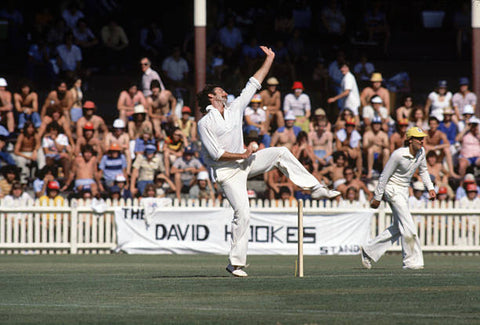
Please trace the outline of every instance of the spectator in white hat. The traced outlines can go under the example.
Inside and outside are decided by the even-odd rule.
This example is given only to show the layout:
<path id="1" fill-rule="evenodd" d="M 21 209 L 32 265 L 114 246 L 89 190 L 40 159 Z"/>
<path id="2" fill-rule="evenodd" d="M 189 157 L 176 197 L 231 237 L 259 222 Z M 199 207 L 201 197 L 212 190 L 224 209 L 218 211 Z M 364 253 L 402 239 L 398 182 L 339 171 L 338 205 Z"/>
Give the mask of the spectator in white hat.
<path id="1" fill-rule="evenodd" d="M 189 197 L 192 199 L 196 199 L 200 200 L 204 199 L 213 201 L 215 197 L 215 193 L 207 171 L 202 171 L 198 173 L 196 179 L 196 183 L 190 188 L 189 193 Z"/>
<path id="2" fill-rule="evenodd" d="M 460 133 L 465 130 L 467 129 L 469 119 L 474 116 L 474 108 L 472 105 L 468 104 L 464 106 L 461 120 L 458 123 L 458 132 Z"/>
<path id="3" fill-rule="evenodd" d="M 113 143 L 118 144 L 120 147 L 122 152 L 127 160 L 127 170 L 130 171 L 132 159 L 129 147 L 130 143 L 130 139 L 128 133 L 125 132 L 125 126 L 126 128 L 125 122 L 121 119 L 116 119 L 113 124 L 113 130 L 105 136 L 104 146 L 104 150 L 108 150 Z"/>
<path id="4" fill-rule="evenodd" d="M 408 200 L 410 209 L 426 208 L 425 207 L 428 200 L 425 196 L 425 187 L 422 181 L 415 181 L 412 186 L 413 191 Z"/>
<path id="5" fill-rule="evenodd" d="M 461 145 L 459 160 L 459 166 L 458 168 L 460 176 L 464 176 L 466 172 L 468 167 L 472 166 L 480 166 L 480 134 L 479 129 L 480 119 L 474 117 L 469 118 L 468 130 L 463 136 L 460 141 Z"/>

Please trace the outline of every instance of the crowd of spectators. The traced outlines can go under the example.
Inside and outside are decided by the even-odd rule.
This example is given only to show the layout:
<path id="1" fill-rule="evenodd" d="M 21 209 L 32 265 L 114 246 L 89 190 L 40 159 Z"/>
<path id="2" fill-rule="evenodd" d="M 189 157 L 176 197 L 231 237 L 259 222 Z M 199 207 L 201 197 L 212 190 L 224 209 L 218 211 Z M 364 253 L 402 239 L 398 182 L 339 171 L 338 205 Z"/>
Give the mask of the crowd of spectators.
<path id="1" fill-rule="evenodd" d="M 114 198 L 155 197 L 210 199 L 222 197 L 222 192 L 203 163 L 196 127 L 194 93 L 192 79 L 192 37 L 186 36 L 181 44 L 167 44 L 158 22 L 152 20 L 139 29 L 138 45 L 131 42 L 129 29 L 115 15 L 93 22 L 90 16 L 92 8 L 75 1 L 63 2 L 57 11 L 46 8 L 36 12 L 30 31 L 25 72 L 9 78 L 0 75 L 0 161 L 1 167 L 0 196 L 15 199 L 28 197 L 46 199 L 107 197 Z M 322 8 L 315 23 L 309 1 L 298 1 L 272 16 L 272 24 L 268 26 L 260 19 L 269 15 L 267 9 L 254 8 L 241 15 L 228 9 L 209 9 L 219 11 L 208 33 L 207 82 L 220 84 L 232 93 L 228 100 L 233 100 L 263 58 L 257 43 L 269 32 L 276 37 L 268 39 L 276 55 L 275 63 L 263 89 L 255 95 L 245 111 L 244 128 L 245 145 L 255 140 L 262 149 L 271 146 L 285 146 L 322 182 L 342 192 L 341 202 L 365 202 L 371 199 L 378 177 L 392 152 L 403 145 L 407 128 L 414 126 L 427 130 L 428 136 L 425 141 L 430 172 L 438 193 L 453 199 L 478 199 L 478 177 L 480 166 L 479 118 L 474 115 L 477 97 L 469 88 L 469 79 L 459 75 L 458 89 L 450 91 L 446 80 L 439 80 L 434 90 L 425 98 L 416 98 L 410 94 L 409 74 L 400 73 L 386 81 L 365 52 L 357 56 L 342 49 L 348 41 L 348 22 L 338 1 L 332 0 Z M 310 199 L 309 194 L 296 187 L 276 169 L 248 182 L 250 197 L 289 200 L 296 198 Z M 96 73 L 127 74 L 132 65 L 142 76 L 123 85 L 112 108 L 99 107 L 89 88 L 90 78 Z M 380 2 L 376 2 L 366 10 L 363 23 L 366 41 L 379 43 L 386 56 L 390 38 L 388 22 Z M 0 17 L 8 17 L 11 26 L 22 26 L 21 12 L 10 6 L 0 12 Z M 98 3 L 99 9 L 114 14 L 122 4 L 112 1 Z M 324 44 L 322 51 L 310 41 L 313 28 Z M 412 183 L 412 196 L 422 201 L 424 192 L 418 194 L 419 184 Z"/>

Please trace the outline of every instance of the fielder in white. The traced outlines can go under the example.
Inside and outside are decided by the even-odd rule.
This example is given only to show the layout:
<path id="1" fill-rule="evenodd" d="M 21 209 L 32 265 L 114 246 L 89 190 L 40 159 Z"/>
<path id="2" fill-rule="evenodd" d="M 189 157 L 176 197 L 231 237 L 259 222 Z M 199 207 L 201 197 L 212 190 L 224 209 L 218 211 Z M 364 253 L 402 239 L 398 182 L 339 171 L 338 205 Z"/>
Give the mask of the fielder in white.
<path id="1" fill-rule="evenodd" d="M 249 229 L 249 202 L 246 185 L 248 178 L 265 173 L 276 167 L 291 179 L 293 183 L 306 190 L 312 190 L 311 196 L 315 199 L 324 197 L 331 198 L 338 196 L 340 192 L 330 190 L 320 184 L 318 180 L 306 170 L 286 147 L 271 147 L 255 152 L 255 146 L 253 141 L 246 150 L 244 146 L 242 128 L 244 111 L 257 91 L 261 89 L 261 84 L 268 73 L 275 57 L 275 53 L 269 48 L 261 46 L 266 58 L 263 64 L 249 80 L 240 95 L 227 106 L 227 94 L 222 87 L 214 85 L 207 85 L 197 96 L 199 106 L 205 115 L 198 121 L 198 131 L 202 145 L 202 152 L 206 164 L 211 167 L 216 181 L 222 188 L 226 197 L 234 211 L 234 217 L 232 223 L 232 236 L 227 271 L 238 277 L 244 277 L 248 274 L 242 269 L 246 266 Z"/>
<path id="2" fill-rule="evenodd" d="M 383 197 L 388 202 L 391 208 L 394 220 L 392 225 L 362 248 L 361 254 L 363 267 L 370 269 L 372 265 L 372 261 L 377 262 L 389 247 L 401 236 L 403 263 L 403 269 L 423 269 L 424 264 L 422 252 L 415 224 L 409 210 L 408 201 L 409 194 L 408 190 L 411 179 L 416 170 L 419 169 L 419 174 L 428 190 L 431 201 L 436 198 L 436 194 L 427 169 L 425 149 L 423 147 L 423 141 L 427 134 L 417 127 L 413 127 L 407 130 L 406 137 L 405 146 L 394 151 L 386 165 L 381 175 L 371 203 L 371 208 L 378 208 Z"/>

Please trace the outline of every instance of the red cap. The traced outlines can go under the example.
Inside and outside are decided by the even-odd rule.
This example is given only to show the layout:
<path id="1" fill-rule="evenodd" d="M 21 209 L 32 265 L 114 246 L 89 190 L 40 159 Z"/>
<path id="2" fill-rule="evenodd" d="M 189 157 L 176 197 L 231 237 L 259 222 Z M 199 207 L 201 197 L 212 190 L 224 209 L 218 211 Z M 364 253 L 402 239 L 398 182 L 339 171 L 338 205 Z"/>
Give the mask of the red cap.
<path id="1" fill-rule="evenodd" d="M 439 194 L 447 194 L 447 188 L 443 186 L 439 188 L 438 193 Z"/>
<path id="2" fill-rule="evenodd" d="M 477 185 L 474 183 L 469 183 L 466 188 L 466 191 L 469 192 L 478 192 Z"/>
<path id="3" fill-rule="evenodd" d="M 109 151 L 121 151 L 121 148 L 119 144 L 117 143 L 112 143 L 109 148 Z"/>
<path id="4" fill-rule="evenodd" d="M 298 81 L 295 81 L 293 84 L 292 89 L 302 89 L 303 91 L 304 87 L 303 85 L 302 82 Z"/>
<path id="5" fill-rule="evenodd" d="M 86 122 L 83 128 L 85 130 L 94 130 L 94 126 L 92 122 Z"/>
<path id="6" fill-rule="evenodd" d="M 59 183 L 56 181 L 49 181 L 48 185 L 47 183 L 47 187 L 48 189 L 52 189 L 59 190 L 60 188 Z"/>
<path id="7" fill-rule="evenodd" d="M 95 107 L 96 107 L 94 102 L 92 101 L 86 101 L 83 106 L 83 108 L 88 109 L 95 109 Z"/>
<path id="8" fill-rule="evenodd" d="M 400 120 L 399 118 L 398 125 L 407 125 L 409 124 L 409 120 L 405 118 L 401 118 Z"/>
<path id="9" fill-rule="evenodd" d="M 183 113 L 187 113 L 191 114 L 191 111 L 190 107 L 186 106 L 184 106 L 181 111 Z"/>
<path id="10" fill-rule="evenodd" d="M 346 125 L 356 125 L 356 121 L 355 118 L 351 117 L 349 118 L 347 118 L 346 123 Z"/>

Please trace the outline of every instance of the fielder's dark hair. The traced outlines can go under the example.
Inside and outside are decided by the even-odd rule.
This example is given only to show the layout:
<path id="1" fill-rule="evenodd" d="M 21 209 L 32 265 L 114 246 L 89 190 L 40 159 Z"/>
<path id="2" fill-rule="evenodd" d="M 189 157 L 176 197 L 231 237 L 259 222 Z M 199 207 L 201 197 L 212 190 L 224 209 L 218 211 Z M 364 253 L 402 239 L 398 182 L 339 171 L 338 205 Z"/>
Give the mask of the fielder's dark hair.
<path id="1" fill-rule="evenodd" d="M 208 95 L 209 94 L 214 94 L 214 89 L 221 86 L 214 84 L 207 84 L 202 91 L 200 91 L 197 95 L 197 103 L 201 113 L 204 114 L 206 113 L 206 107 L 211 104 Z"/>

